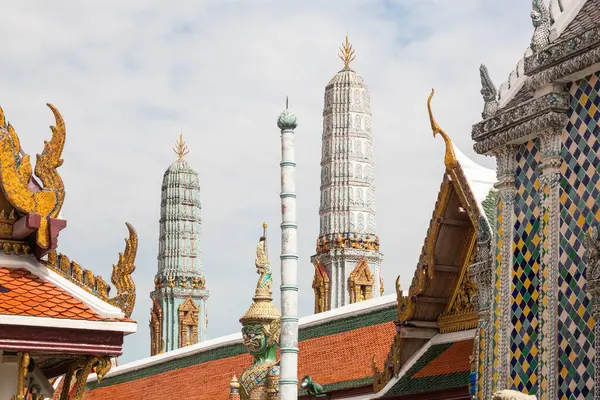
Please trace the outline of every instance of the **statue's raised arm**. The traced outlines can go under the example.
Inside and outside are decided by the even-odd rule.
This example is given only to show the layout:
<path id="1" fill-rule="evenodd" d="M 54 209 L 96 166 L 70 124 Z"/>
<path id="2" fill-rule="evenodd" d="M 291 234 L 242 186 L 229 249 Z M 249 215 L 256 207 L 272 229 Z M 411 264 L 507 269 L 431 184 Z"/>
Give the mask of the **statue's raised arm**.
<path id="1" fill-rule="evenodd" d="M 256 256 L 255 263 L 257 271 L 259 275 L 259 279 L 257 285 L 257 289 L 264 289 L 271 290 L 272 280 L 272 271 L 271 267 L 270 262 L 267 255 L 267 232 L 266 234 L 267 224 L 264 222 L 263 227 L 264 231 L 257 245 L 256 250 Z"/>

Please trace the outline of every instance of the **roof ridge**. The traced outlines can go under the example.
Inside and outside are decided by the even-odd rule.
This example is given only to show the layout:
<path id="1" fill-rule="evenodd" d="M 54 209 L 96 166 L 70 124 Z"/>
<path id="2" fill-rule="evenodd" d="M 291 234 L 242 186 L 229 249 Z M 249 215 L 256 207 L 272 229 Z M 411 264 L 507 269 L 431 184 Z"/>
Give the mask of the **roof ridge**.
<path id="1" fill-rule="evenodd" d="M 104 318 L 110 318 L 121 319 L 125 318 L 123 311 L 104 300 L 89 290 L 82 287 L 47 265 L 39 261 L 33 256 L 21 256 L 17 257 L 0 254 L 0 259 L 2 266 L 11 269 L 25 269 L 33 275 L 67 292 L 87 306 L 100 316 Z"/>

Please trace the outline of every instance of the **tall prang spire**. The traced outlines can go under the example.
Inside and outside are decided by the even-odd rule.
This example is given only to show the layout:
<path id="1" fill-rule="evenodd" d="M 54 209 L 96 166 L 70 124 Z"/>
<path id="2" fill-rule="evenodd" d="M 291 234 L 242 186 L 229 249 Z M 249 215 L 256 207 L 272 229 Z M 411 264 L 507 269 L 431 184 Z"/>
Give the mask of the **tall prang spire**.
<path id="1" fill-rule="evenodd" d="M 362 77 L 348 67 L 356 56 L 347 35 L 338 55 L 345 67 L 334 76 L 326 87 L 323 117 L 322 153 L 321 166 L 320 231 L 318 236 L 316 253 L 311 259 L 315 269 L 313 288 L 315 292 L 315 312 L 325 311 L 348 304 L 380 296 L 383 290 L 380 267 L 383 257 L 379 250 L 379 239 L 376 235 L 374 166 L 371 127 L 370 95 Z"/>
<path id="2" fill-rule="evenodd" d="M 155 289 L 151 294 L 153 305 L 150 324 L 152 355 L 194 344 L 205 340 L 208 320 L 207 311 L 207 302 L 210 292 L 206 289 L 201 254 L 200 242 L 201 230 L 201 210 L 199 178 L 197 173 L 183 157 L 190 152 L 181 134 L 173 149 L 178 158 L 165 172 L 162 185 L 160 226 L 159 233 L 158 271 L 155 277 Z"/>

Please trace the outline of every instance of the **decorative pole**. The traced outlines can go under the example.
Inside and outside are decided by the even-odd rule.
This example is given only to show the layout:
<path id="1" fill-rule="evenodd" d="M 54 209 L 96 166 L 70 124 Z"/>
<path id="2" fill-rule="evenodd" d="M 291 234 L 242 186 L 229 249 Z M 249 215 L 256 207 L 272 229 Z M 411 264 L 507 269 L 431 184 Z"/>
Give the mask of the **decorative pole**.
<path id="1" fill-rule="evenodd" d="M 281 353 L 279 391 L 281 400 L 297 400 L 298 390 L 298 379 L 297 375 L 298 359 L 298 316 L 297 312 L 298 298 L 297 273 L 297 227 L 296 220 L 295 161 L 294 130 L 298 124 L 295 115 L 288 110 L 288 100 L 286 96 L 286 108 L 279 116 L 277 124 L 281 131 L 282 156 L 281 167 L 281 191 L 280 195 L 282 215 L 281 232 L 281 310 L 282 314 L 281 321 L 280 355 Z"/>

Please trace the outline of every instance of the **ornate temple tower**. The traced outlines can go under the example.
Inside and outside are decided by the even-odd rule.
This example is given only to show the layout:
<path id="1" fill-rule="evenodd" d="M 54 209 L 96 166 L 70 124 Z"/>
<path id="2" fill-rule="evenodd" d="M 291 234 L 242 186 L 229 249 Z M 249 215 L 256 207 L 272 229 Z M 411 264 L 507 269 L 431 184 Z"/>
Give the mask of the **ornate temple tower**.
<path id="1" fill-rule="evenodd" d="M 205 287 L 200 246 L 201 214 L 200 189 L 198 175 L 183 158 L 189 152 L 181 136 L 174 150 L 178 155 L 178 159 L 165 172 L 162 186 L 158 265 L 158 269 L 155 279 L 155 290 L 150 294 L 153 304 L 150 321 L 151 343 L 151 355 L 197 343 L 205 339 L 208 318 L 206 304 L 210 293 Z"/>
<path id="2" fill-rule="evenodd" d="M 380 267 L 383 256 L 379 251 L 379 240 L 376 234 L 374 169 L 371 127 L 370 96 L 362 77 L 349 67 L 355 56 L 347 36 L 339 56 L 344 62 L 344 68 L 335 75 L 326 87 L 323 117 L 320 214 L 320 230 L 316 253 L 311 259 L 315 269 L 313 284 L 315 295 L 315 313 L 324 311 L 374 297 L 379 297 L 383 290 Z"/>

